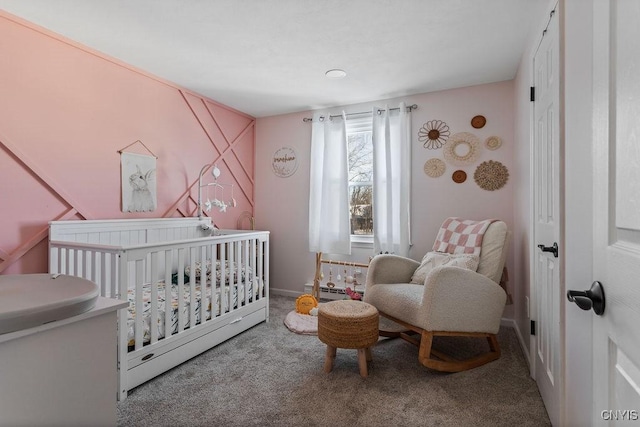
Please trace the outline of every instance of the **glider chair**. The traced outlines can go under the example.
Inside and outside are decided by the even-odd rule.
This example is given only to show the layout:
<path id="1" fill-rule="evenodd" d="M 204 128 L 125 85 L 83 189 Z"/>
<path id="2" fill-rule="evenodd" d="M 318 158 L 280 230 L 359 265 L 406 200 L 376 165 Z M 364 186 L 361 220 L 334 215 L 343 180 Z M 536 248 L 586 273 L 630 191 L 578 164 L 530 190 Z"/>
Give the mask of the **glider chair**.
<path id="1" fill-rule="evenodd" d="M 436 371 L 457 372 L 477 367 L 499 358 L 500 350 L 496 335 L 498 331 L 507 296 L 500 284 L 507 251 L 508 230 L 505 222 L 496 220 L 473 221 L 448 218 L 439 230 L 432 252 L 427 253 L 421 262 L 395 255 L 378 255 L 373 258 L 368 269 L 364 300 L 378 309 L 380 315 L 404 327 L 402 332 L 380 332 L 381 336 L 400 337 L 418 346 L 418 358 L 421 364 Z M 456 336 L 482 338 L 488 342 L 488 351 L 460 361 L 431 347 L 435 336 L 451 337 Z"/>

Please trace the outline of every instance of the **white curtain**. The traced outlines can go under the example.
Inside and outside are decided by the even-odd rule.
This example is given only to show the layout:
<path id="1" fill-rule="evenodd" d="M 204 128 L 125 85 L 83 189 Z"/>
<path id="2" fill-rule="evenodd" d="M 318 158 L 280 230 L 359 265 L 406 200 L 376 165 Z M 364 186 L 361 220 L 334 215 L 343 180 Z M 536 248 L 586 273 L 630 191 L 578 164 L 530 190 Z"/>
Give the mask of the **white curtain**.
<path id="1" fill-rule="evenodd" d="M 309 227 L 309 250 L 313 252 L 321 252 L 337 254 L 351 254 L 350 236 L 347 147 L 346 128 L 346 118 L 343 111 L 342 117 L 326 118 L 322 121 L 319 113 L 314 114 L 312 125 L 312 134 L 310 164 Z"/>
<path id="2" fill-rule="evenodd" d="M 374 230 L 374 253 L 392 253 L 403 256 L 408 256 L 410 245 L 410 188 L 411 184 L 410 157 L 411 148 L 410 141 L 410 113 L 407 112 L 405 104 L 401 103 L 398 110 L 390 110 L 388 106 L 384 108 L 374 108 L 372 133 L 373 143 L 373 208 Z"/>

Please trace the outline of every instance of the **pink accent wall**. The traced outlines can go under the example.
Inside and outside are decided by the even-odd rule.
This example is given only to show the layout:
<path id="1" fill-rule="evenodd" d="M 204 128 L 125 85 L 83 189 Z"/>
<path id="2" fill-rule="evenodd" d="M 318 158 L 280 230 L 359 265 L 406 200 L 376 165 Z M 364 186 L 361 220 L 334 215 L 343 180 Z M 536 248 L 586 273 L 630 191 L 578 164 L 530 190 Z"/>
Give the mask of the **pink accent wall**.
<path id="1" fill-rule="evenodd" d="M 213 220 L 220 228 L 236 228 L 237 219 L 244 211 L 254 214 L 254 180 L 255 118 L 196 94 L 0 11 L 0 51 L 3 61 L 0 74 L 0 274 L 47 272 L 47 221 L 62 219 L 102 219 L 195 216 L 196 212 L 198 174 L 205 164 L 216 162 L 221 171 L 220 182 L 234 184 L 234 195 L 239 205 L 222 213 L 212 211 Z M 139 139 L 157 156 L 157 209 L 153 212 L 134 214 L 121 212 L 120 150 Z M 125 151 L 148 154 L 141 144 L 135 144 Z"/>

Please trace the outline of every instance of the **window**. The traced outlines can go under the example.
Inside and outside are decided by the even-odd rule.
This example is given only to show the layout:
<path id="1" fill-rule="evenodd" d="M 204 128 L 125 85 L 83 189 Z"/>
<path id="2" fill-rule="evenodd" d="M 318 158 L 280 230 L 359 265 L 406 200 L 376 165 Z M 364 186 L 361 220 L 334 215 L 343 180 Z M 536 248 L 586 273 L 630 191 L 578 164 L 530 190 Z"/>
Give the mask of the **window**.
<path id="1" fill-rule="evenodd" d="M 372 132 L 372 121 L 370 115 L 360 118 L 349 118 L 346 123 L 348 147 L 348 156 L 350 227 L 353 241 L 370 241 L 373 235 L 373 211 L 372 207 L 373 195 L 373 155 Z"/>

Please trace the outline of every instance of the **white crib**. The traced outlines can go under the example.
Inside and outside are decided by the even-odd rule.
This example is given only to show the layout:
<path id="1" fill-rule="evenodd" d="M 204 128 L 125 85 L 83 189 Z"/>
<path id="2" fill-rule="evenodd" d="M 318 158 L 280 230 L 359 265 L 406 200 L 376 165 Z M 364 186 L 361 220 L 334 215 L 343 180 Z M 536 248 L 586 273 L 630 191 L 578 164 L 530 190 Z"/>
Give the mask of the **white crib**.
<path id="1" fill-rule="evenodd" d="M 129 390 L 263 321 L 268 321 L 269 264 L 269 233 L 264 231 L 218 230 L 211 236 L 211 222 L 209 218 L 54 221 L 49 223 L 49 272 L 88 278 L 99 285 L 102 296 L 126 300 L 131 305 L 119 312 L 118 343 L 119 400 L 125 399 Z"/>

